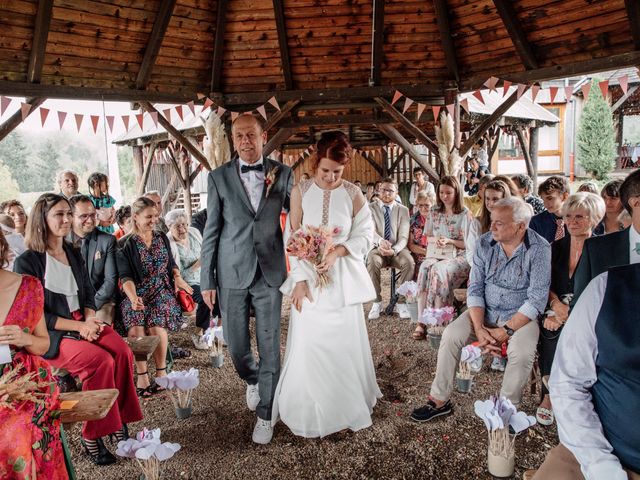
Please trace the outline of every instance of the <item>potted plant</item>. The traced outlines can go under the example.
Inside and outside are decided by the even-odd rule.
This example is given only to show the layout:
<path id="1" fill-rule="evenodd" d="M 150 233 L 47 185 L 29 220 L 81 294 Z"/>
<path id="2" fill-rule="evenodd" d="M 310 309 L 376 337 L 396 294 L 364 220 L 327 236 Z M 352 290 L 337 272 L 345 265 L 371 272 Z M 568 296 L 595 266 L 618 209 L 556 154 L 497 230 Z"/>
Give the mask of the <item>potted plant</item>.
<path id="1" fill-rule="evenodd" d="M 419 318 L 418 311 L 417 297 L 418 293 L 418 286 L 416 282 L 412 281 L 406 281 L 401 286 L 397 288 L 396 293 L 404 297 L 406 306 L 408 311 L 409 311 L 410 317 L 412 323 L 417 323 Z"/>
<path id="2" fill-rule="evenodd" d="M 502 396 L 493 396 L 488 400 L 475 402 L 474 406 L 475 414 L 483 420 L 488 432 L 488 455 L 487 464 L 489 473 L 496 477 L 509 477 L 513 475 L 515 468 L 515 436 L 536 423 L 535 418 L 517 410 L 510 400 Z"/>
<path id="3" fill-rule="evenodd" d="M 224 361 L 224 356 L 223 347 L 224 343 L 222 326 L 217 327 L 211 327 L 204 332 L 203 337 L 203 341 L 206 342 L 209 347 L 209 353 L 211 365 L 215 368 L 222 368 Z"/>
<path id="4" fill-rule="evenodd" d="M 174 371 L 164 377 L 156 377 L 156 383 L 167 390 L 175 408 L 177 418 L 182 419 L 190 417 L 192 412 L 192 398 L 193 390 L 199 385 L 199 370 L 192 368 L 187 371 Z"/>
<path id="5" fill-rule="evenodd" d="M 427 308 L 423 311 L 422 318 L 422 323 L 427 325 L 427 337 L 432 348 L 437 350 L 439 347 L 441 338 L 445 328 L 454 318 L 455 310 L 452 306 L 445 306 L 447 307 L 435 308 Z"/>
<path id="6" fill-rule="evenodd" d="M 475 345 L 471 344 L 464 347 L 461 352 L 461 357 L 458 370 L 456 377 L 457 390 L 461 393 L 469 393 L 471 389 L 473 381 L 473 377 L 476 372 L 474 367 L 478 360 L 478 359 L 482 360 L 482 353 L 480 348 Z"/>
<path id="7" fill-rule="evenodd" d="M 145 429 L 138 433 L 135 438 L 130 438 L 119 442 L 117 448 L 116 453 L 118 456 L 135 459 L 139 466 L 142 472 L 141 478 L 145 480 L 159 480 L 161 473 L 161 469 L 160 462 L 170 459 L 181 448 L 180 444 L 167 442 L 161 444 L 160 437 L 160 429 L 149 430 Z"/>

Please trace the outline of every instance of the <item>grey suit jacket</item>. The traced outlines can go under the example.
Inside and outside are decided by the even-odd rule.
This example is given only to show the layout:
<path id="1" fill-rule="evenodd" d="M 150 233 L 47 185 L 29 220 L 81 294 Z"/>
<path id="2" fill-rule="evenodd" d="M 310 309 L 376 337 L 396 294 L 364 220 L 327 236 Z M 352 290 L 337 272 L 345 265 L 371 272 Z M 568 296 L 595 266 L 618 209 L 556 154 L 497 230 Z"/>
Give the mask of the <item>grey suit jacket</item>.
<path id="1" fill-rule="evenodd" d="M 410 231 L 410 227 L 409 210 L 404 206 L 396 202 L 391 211 L 391 230 L 395 241 L 393 245 L 393 251 L 397 254 L 402 250 L 407 247 Z M 378 245 L 383 238 L 384 232 L 384 215 L 382 203 L 378 201 L 374 201 L 370 205 L 372 216 L 375 225 L 374 236 L 374 245 Z"/>
<path id="2" fill-rule="evenodd" d="M 267 198 L 265 185 L 257 211 L 253 210 L 251 203 L 240 178 L 238 157 L 212 171 L 208 178 L 207 220 L 203 235 L 202 251 L 201 290 L 214 289 L 218 287 L 232 289 L 246 289 L 252 284 L 258 264 L 268 285 L 272 287 L 279 287 L 287 276 L 282 231 L 280 225 L 280 215 L 283 209 L 288 210 L 292 185 L 292 170 L 287 166 L 267 158 L 263 158 L 265 175 L 274 168 L 278 168 L 277 177 Z"/>

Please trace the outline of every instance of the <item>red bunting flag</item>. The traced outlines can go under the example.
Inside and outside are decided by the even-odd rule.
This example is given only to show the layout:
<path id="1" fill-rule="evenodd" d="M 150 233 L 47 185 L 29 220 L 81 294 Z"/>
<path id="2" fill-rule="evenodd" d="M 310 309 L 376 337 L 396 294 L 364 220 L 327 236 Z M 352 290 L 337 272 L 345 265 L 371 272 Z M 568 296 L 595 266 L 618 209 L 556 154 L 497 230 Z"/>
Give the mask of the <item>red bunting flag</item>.
<path id="1" fill-rule="evenodd" d="M 144 131 L 143 125 L 144 121 L 144 113 L 138 113 L 140 114 L 135 114 L 135 117 L 141 130 Z"/>
<path id="2" fill-rule="evenodd" d="M 468 114 L 470 113 L 469 109 L 468 100 L 469 99 L 465 98 L 460 101 L 460 105 L 467 113 Z"/>
<path id="3" fill-rule="evenodd" d="M 213 105 L 214 103 L 211 99 L 207 97 L 204 103 L 203 110 L 205 110 Z"/>
<path id="4" fill-rule="evenodd" d="M 178 105 L 175 107 L 176 111 L 176 112 L 181 121 L 183 121 L 183 107 L 182 105 Z"/>
<path id="5" fill-rule="evenodd" d="M 497 77 L 492 76 L 482 85 L 486 86 L 490 91 L 496 91 L 496 86 L 499 80 Z"/>
<path id="6" fill-rule="evenodd" d="M 120 117 L 122 118 L 121 119 L 125 128 L 125 132 L 126 130 L 128 133 L 130 119 L 129 115 L 124 115 Z"/>
<path id="7" fill-rule="evenodd" d="M 9 97 L 1 96 L 0 97 L 0 115 L 3 115 L 9 105 L 10 105 L 12 101 Z"/>
<path id="8" fill-rule="evenodd" d="M 512 84 L 512 82 L 505 80 L 503 82 L 503 97 L 507 94 Z"/>
<path id="9" fill-rule="evenodd" d="M 532 102 L 535 102 L 535 100 L 537 96 L 540 89 L 540 86 L 536 85 L 533 85 L 531 88 L 531 92 Z"/>
<path id="10" fill-rule="evenodd" d="M 58 111 L 57 113 L 59 124 L 60 129 L 62 129 L 67 115 L 67 112 Z"/>
<path id="11" fill-rule="evenodd" d="M 163 110 L 163 115 L 166 120 L 170 123 L 171 123 L 171 109 L 169 108 Z"/>
<path id="12" fill-rule="evenodd" d="M 453 119 L 455 111 L 455 106 L 454 104 L 450 104 L 445 106 L 449 114 Z"/>
<path id="13" fill-rule="evenodd" d="M 21 109 L 22 121 L 24 121 L 26 119 L 30 112 L 32 107 L 32 105 L 28 103 L 25 103 L 21 102 Z"/>
<path id="14" fill-rule="evenodd" d="M 256 108 L 256 109 L 265 120 L 267 120 L 266 109 L 265 110 L 265 105 L 263 105 Z"/>
<path id="15" fill-rule="evenodd" d="M 625 96 L 627 94 L 628 88 L 628 79 L 629 79 L 628 75 L 622 75 L 618 80 L 621 88 Z"/>
<path id="16" fill-rule="evenodd" d="M 603 81 L 599 82 L 599 86 L 603 96 L 603 98 L 607 98 L 609 83 L 608 79 Z"/>
<path id="17" fill-rule="evenodd" d="M 438 116 L 441 108 L 441 106 L 433 105 L 435 106 L 432 106 L 434 121 L 436 121 L 438 120 Z"/>
<path id="18" fill-rule="evenodd" d="M 239 116 L 239 113 L 234 111 L 232 111 L 231 114 L 232 122 L 236 120 L 235 119 Z"/>
<path id="19" fill-rule="evenodd" d="M 481 90 L 475 90 L 472 95 L 476 98 L 483 104 L 485 104 L 484 98 L 483 98 Z"/>
<path id="20" fill-rule="evenodd" d="M 580 87 L 583 94 L 584 100 L 586 102 L 588 98 L 589 93 L 591 88 L 591 83 L 589 82 L 587 82 Z"/>
<path id="21" fill-rule="evenodd" d="M 112 115 L 107 115 L 105 116 L 107 124 L 109 128 L 110 133 L 113 133 L 114 119 L 116 118 Z"/>
<path id="22" fill-rule="evenodd" d="M 550 99 L 550 103 L 552 103 L 553 104 L 557 94 L 559 88 L 557 87 L 550 87 L 549 89 Z"/>
<path id="23" fill-rule="evenodd" d="M 268 103 L 275 107 L 278 111 L 281 111 L 281 109 L 277 100 L 275 96 L 272 96 L 268 101 Z"/>
<path id="24" fill-rule="evenodd" d="M 202 93 L 198 92 L 197 95 L 198 100 L 201 100 L 206 97 L 206 95 Z"/>
<path id="25" fill-rule="evenodd" d="M 195 116 L 195 106 L 193 101 L 191 101 L 187 103 L 188 108 L 191 110 L 193 116 Z"/>
<path id="26" fill-rule="evenodd" d="M 413 100 L 407 97 L 405 97 L 405 100 L 402 113 L 405 114 L 408 109 L 409 109 L 414 102 Z"/>
<path id="27" fill-rule="evenodd" d="M 426 107 L 426 104 L 420 103 L 418 103 L 417 110 L 416 122 L 418 121 L 424 111 Z"/>
<path id="28" fill-rule="evenodd" d="M 393 97 L 391 104 L 392 105 L 393 105 L 404 95 L 397 90 L 396 90 Z"/>
<path id="29" fill-rule="evenodd" d="M 226 109 L 220 106 L 219 106 L 216 113 L 219 118 L 223 118 L 222 117 L 226 111 Z"/>
<path id="30" fill-rule="evenodd" d="M 46 108 L 42 107 L 40 107 L 40 111 L 41 121 L 42 126 L 44 127 L 44 126 L 50 110 Z"/>
<path id="31" fill-rule="evenodd" d="M 149 114 L 156 128 L 158 127 L 158 112 L 156 111 L 154 112 L 150 112 Z"/>
<path id="32" fill-rule="evenodd" d="M 564 88 L 565 98 L 565 102 L 570 102 L 573 94 L 573 86 L 565 86 Z"/>
<path id="33" fill-rule="evenodd" d="M 97 128 L 99 120 L 100 117 L 95 115 L 90 115 L 90 119 L 93 127 L 94 134 L 98 133 L 97 132 Z"/>
<path id="34" fill-rule="evenodd" d="M 523 84 L 518 84 L 517 87 L 517 99 L 519 100 L 524 93 L 527 87 L 527 85 Z"/>
<path id="35" fill-rule="evenodd" d="M 80 132 L 81 127 L 84 117 L 84 115 L 82 114 L 74 114 L 76 124 L 78 133 Z"/>

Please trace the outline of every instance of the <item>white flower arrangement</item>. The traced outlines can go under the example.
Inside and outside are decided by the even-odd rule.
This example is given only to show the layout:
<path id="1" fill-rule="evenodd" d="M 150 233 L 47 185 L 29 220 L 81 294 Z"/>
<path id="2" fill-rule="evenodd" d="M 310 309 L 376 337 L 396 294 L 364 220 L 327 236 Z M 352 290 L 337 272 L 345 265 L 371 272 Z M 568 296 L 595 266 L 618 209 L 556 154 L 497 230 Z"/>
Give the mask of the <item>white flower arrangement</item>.
<path id="1" fill-rule="evenodd" d="M 419 290 L 418 285 L 415 281 L 406 281 L 396 289 L 396 293 L 405 297 L 406 303 L 416 303 Z"/>
<path id="2" fill-rule="evenodd" d="M 199 384 L 199 370 L 192 368 L 187 371 L 174 371 L 163 377 L 156 377 L 156 383 L 167 390 L 173 403 L 175 408 L 188 408 L 191 404 L 193 391 Z"/>
<path id="3" fill-rule="evenodd" d="M 161 444 L 160 435 L 160 429 L 149 430 L 145 429 L 136 435 L 136 438 L 131 438 L 119 442 L 117 448 L 116 453 L 118 456 L 135 459 L 142 471 L 146 480 L 159 480 L 161 472 L 160 462 L 170 459 L 175 453 L 181 449 L 180 444 L 167 442 Z"/>
<path id="4" fill-rule="evenodd" d="M 470 379 L 473 377 L 474 373 L 478 371 L 476 366 L 478 361 L 482 359 L 482 351 L 478 346 L 471 344 L 464 347 L 461 352 L 461 357 L 457 377 L 463 379 Z"/>
<path id="5" fill-rule="evenodd" d="M 223 344 L 224 346 L 223 329 L 221 325 L 217 327 L 211 327 L 207 329 L 204 333 L 202 338 L 204 342 L 206 342 L 210 349 L 210 356 L 217 356 L 223 354 Z"/>
<path id="6" fill-rule="evenodd" d="M 450 306 L 438 308 L 427 308 L 423 311 L 420 322 L 428 326 L 428 333 L 432 335 L 441 335 L 448 324 L 454 319 L 455 313 L 454 307 Z"/>

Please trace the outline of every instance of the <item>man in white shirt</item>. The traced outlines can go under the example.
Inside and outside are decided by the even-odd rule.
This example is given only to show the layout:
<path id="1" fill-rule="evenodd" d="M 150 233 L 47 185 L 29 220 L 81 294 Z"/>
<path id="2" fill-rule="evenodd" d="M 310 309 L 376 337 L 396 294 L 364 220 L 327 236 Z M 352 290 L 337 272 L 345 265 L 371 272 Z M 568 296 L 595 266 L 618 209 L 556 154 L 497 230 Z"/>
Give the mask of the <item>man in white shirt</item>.
<path id="1" fill-rule="evenodd" d="M 418 192 L 422 191 L 426 191 L 429 196 L 435 197 L 435 188 L 433 184 L 428 179 L 424 171 L 421 167 L 415 167 L 413 173 L 414 181 L 411 186 L 409 200 L 411 207 L 415 207 Z"/>

